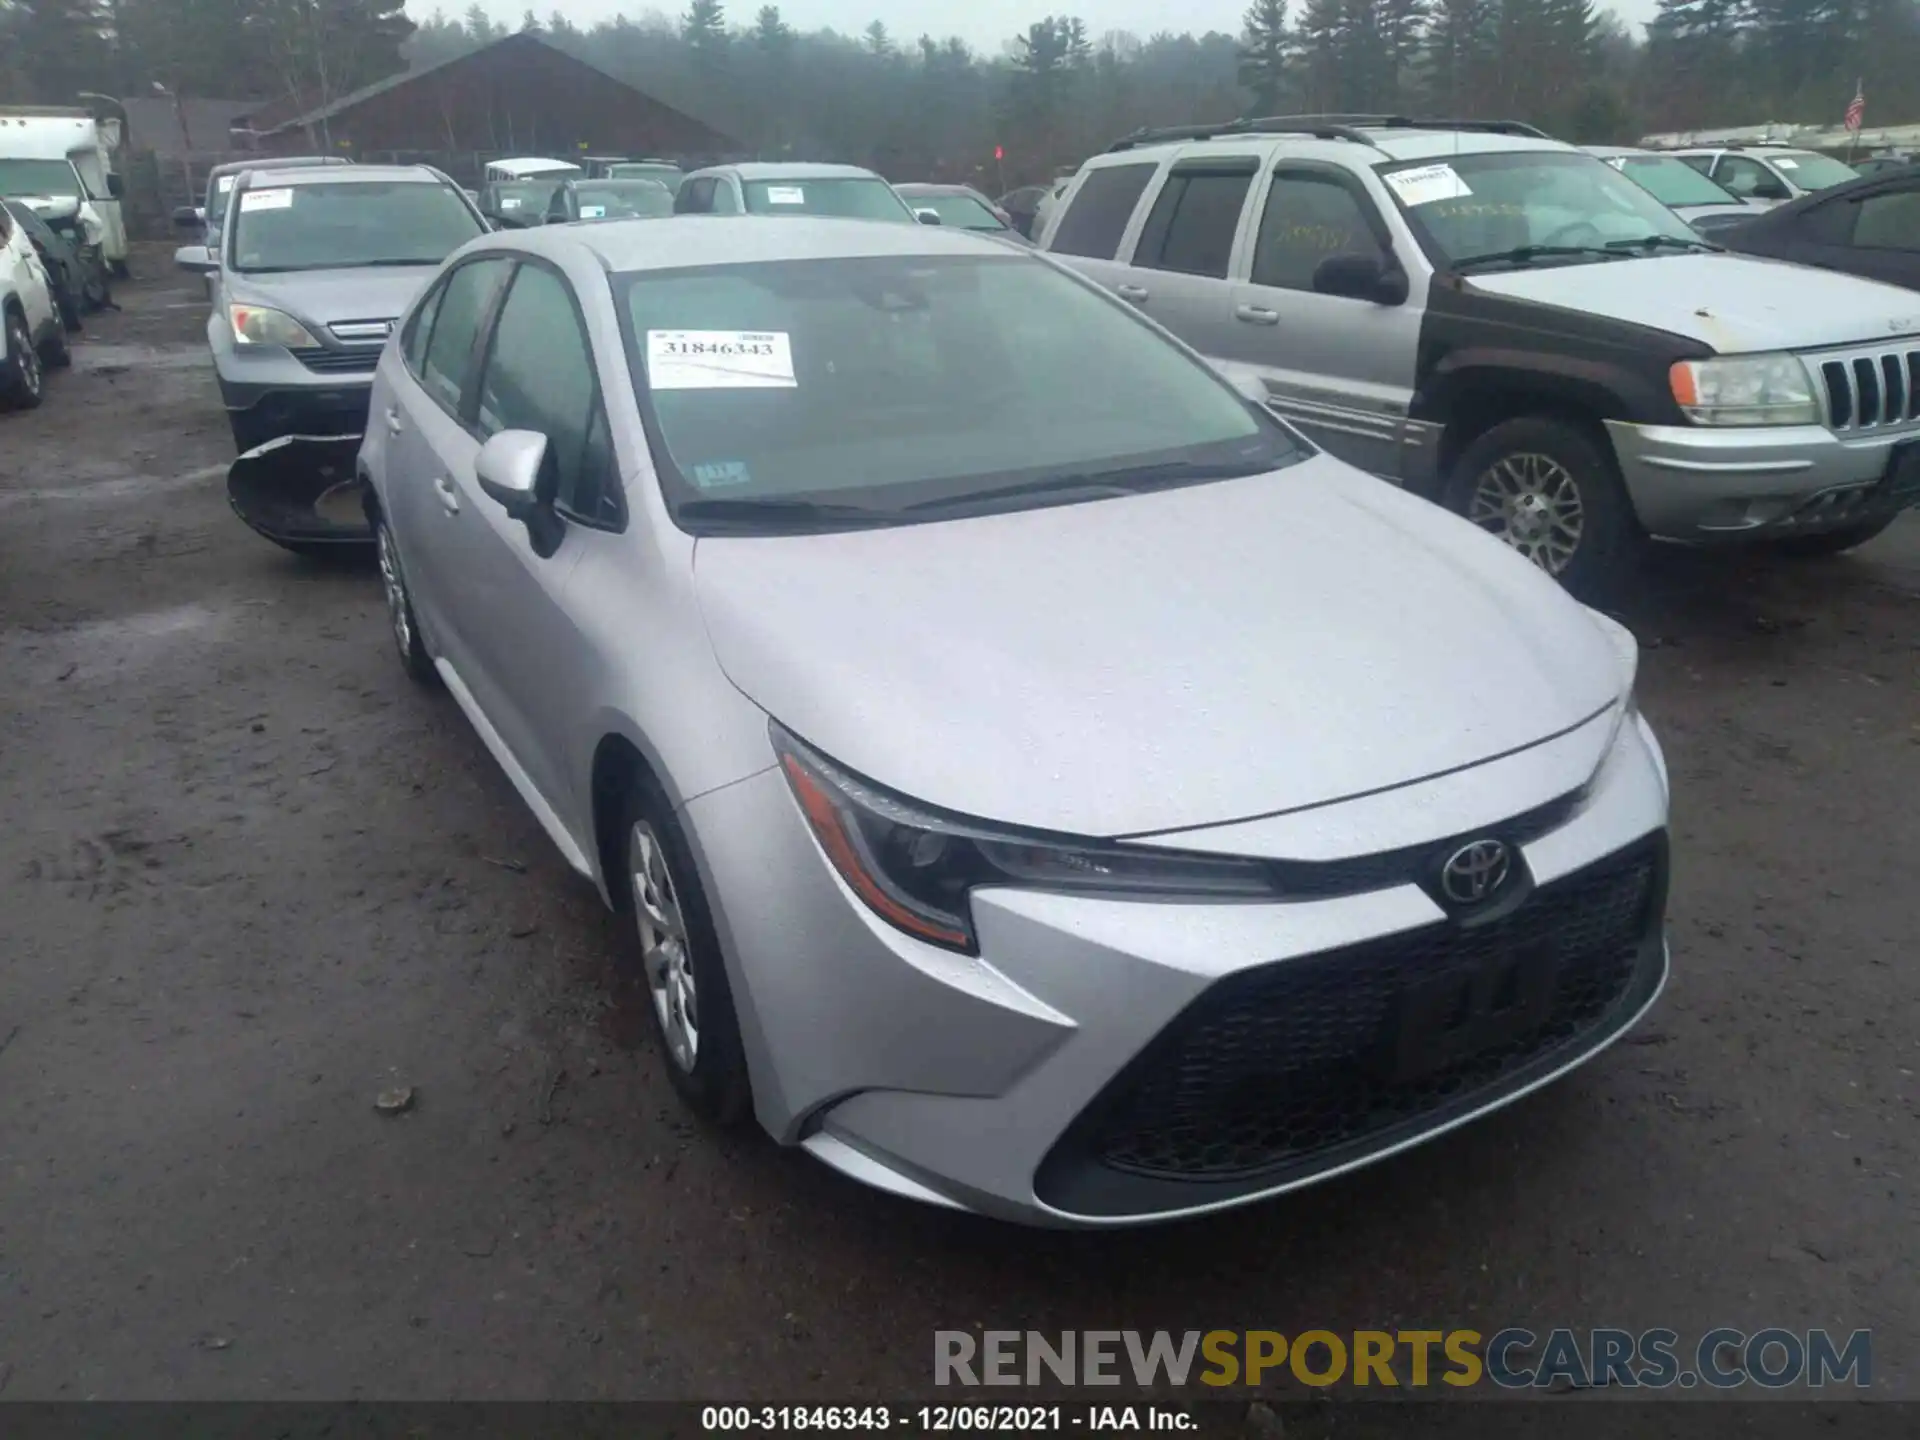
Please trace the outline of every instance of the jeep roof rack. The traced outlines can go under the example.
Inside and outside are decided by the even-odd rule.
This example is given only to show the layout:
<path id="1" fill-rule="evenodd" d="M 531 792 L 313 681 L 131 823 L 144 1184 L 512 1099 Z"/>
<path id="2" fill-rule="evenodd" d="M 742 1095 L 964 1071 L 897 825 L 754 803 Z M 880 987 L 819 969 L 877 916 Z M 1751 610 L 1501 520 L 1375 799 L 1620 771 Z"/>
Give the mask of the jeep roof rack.
<path id="1" fill-rule="evenodd" d="M 1110 145 L 1109 152 L 1127 150 L 1150 144 L 1256 134 L 1294 134 L 1373 145 L 1374 137 L 1366 132 L 1384 129 L 1429 129 L 1522 136 L 1543 139 L 1553 138 L 1530 124 L 1509 120 L 1442 119 L 1383 114 L 1300 114 L 1249 118 L 1211 124 L 1140 129 Z"/>

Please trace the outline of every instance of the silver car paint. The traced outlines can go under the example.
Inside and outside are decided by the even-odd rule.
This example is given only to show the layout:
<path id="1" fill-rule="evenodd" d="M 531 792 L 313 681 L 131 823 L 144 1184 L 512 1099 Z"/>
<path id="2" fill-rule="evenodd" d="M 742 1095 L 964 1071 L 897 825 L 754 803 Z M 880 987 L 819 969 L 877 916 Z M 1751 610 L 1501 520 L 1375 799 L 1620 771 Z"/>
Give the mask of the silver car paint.
<path id="1" fill-rule="evenodd" d="M 1920 300 L 1909 290 L 1858 277 L 1728 253 L 1703 253 L 1649 257 L 1595 266 L 1546 267 L 1475 276 L 1467 283 L 1488 292 L 1559 306 L 1697 338 L 1722 353 L 1796 350 L 1881 340 L 1920 332 Z"/>
<path id="2" fill-rule="evenodd" d="M 573 866 L 601 880 L 590 785 L 596 752 L 616 736 L 638 747 L 679 809 L 712 909 L 740 1019 L 759 1121 L 772 1135 L 893 1190 L 1039 1223 L 1111 1223 L 1053 1213 L 1033 1196 L 1032 1169 L 1080 1105 L 1213 976 L 1429 923 L 1439 912 L 1415 886 L 1326 901 L 1230 906 L 1144 904 L 1018 892 L 978 892 L 979 956 L 941 951 L 888 926 L 855 899 L 825 859 L 774 763 L 764 713 L 735 679 L 890 787 L 927 787 L 992 820 L 995 806 L 1068 817 L 1247 819 L 1273 795 L 1373 789 L 1344 831 L 1341 804 L 1277 823 L 1302 855 L 1364 835 L 1370 850 L 1453 832 L 1592 782 L 1579 814 L 1525 851 L 1543 883 L 1664 825 L 1665 769 L 1643 723 L 1620 724 L 1631 643 L 1480 531 L 1325 458 L 1267 478 L 979 519 L 837 536 L 693 540 L 671 522 L 643 433 L 606 272 L 792 255 L 1010 253 L 1009 247 L 935 227 L 698 217 L 490 234 L 459 254 L 539 254 L 561 271 L 579 297 L 610 418 L 630 519 L 621 533 L 571 526 L 554 556 L 534 555 L 472 481 L 472 439 L 416 384 L 394 342 L 381 359 L 375 405 L 361 461 L 392 524 L 427 642 L 457 701 Z M 1024 800 L 1004 778 L 999 729 L 1076 745 L 1075 773 L 1057 780 L 1028 764 Z M 1097 717 L 1141 702 L 1184 724 L 1156 759 L 1143 729 Z M 1393 633 L 1419 614 L 1457 619 L 1446 664 Z M 1499 736 L 1520 749 L 1489 764 L 1409 784 L 1441 755 L 1480 756 Z M 963 580 L 966 605 L 946 604 L 931 631 L 928 596 Z M 1087 650 L 1043 680 L 1044 663 L 1070 642 Z M 939 730 L 905 737 L 894 727 L 931 718 Z M 966 685 L 932 675 L 934 654 Z M 1204 787 L 1170 806 L 1165 791 Z M 1168 842 L 1208 848 L 1205 833 Z"/>

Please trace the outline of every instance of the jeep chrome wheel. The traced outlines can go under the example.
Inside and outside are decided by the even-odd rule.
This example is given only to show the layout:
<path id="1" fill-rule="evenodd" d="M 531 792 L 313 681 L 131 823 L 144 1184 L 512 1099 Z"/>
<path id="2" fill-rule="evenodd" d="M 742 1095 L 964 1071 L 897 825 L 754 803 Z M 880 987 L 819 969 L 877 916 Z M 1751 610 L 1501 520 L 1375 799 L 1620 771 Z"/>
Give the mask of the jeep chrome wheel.
<path id="1" fill-rule="evenodd" d="M 1466 518 L 1505 541 L 1549 574 L 1559 576 L 1575 558 L 1587 521 L 1579 484 L 1570 472 L 1552 456 L 1533 451 L 1505 455 L 1478 475 Z"/>

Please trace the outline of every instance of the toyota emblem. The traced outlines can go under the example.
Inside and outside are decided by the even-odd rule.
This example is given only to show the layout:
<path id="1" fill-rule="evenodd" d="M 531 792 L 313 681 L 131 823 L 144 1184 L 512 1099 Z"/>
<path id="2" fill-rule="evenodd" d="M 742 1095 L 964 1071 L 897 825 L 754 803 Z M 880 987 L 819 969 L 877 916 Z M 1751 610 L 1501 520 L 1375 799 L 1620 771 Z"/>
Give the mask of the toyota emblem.
<path id="1" fill-rule="evenodd" d="M 1448 899 L 1463 906 L 1485 900 L 1504 884 L 1511 870 L 1510 854 L 1507 846 L 1497 839 L 1482 839 L 1464 845 L 1447 858 L 1441 869 L 1441 887 Z"/>

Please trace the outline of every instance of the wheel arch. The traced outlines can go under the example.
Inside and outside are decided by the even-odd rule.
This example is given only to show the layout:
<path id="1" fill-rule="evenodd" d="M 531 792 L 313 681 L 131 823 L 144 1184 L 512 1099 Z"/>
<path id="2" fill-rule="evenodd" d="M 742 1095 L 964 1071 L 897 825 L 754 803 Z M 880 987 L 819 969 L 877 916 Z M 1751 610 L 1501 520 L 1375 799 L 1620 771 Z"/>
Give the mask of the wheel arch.
<path id="1" fill-rule="evenodd" d="M 1520 369 L 1505 365 L 1485 364 L 1458 367 L 1438 376 L 1421 410 L 1444 424 L 1437 457 L 1438 484 L 1444 489 L 1458 460 L 1477 439 L 1507 420 L 1536 416 L 1568 423 L 1585 433 L 1617 467 L 1617 459 L 1603 421 L 1633 417 L 1634 405 L 1615 388 L 1596 376 L 1562 373 L 1549 369 Z"/>

